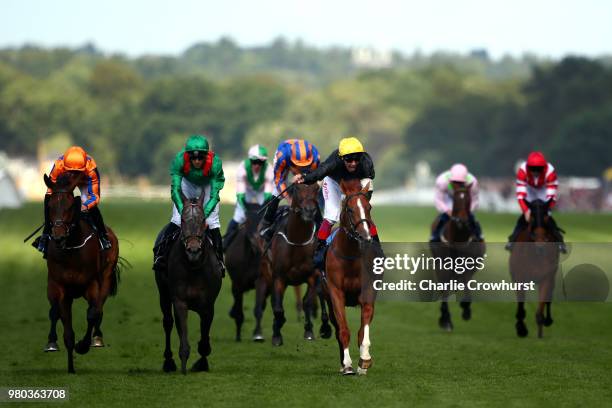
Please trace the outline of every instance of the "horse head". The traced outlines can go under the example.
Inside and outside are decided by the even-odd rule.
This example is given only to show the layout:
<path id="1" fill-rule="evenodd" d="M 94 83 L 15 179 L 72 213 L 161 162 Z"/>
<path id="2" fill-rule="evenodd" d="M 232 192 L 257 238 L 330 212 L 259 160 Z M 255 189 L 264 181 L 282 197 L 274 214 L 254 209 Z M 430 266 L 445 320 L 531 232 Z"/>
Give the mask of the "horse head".
<path id="1" fill-rule="evenodd" d="M 458 230 L 470 230 L 469 216 L 471 209 L 471 187 L 467 187 L 464 185 L 453 185 L 453 203 L 451 221 Z"/>
<path id="2" fill-rule="evenodd" d="M 59 248 L 65 248 L 67 239 L 78 222 L 78 216 L 80 209 L 80 197 L 75 197 L 73 193 L 74 189 L 83 182 L 83 174 L 79 172 L 69 172 L 59 177 L 54 183 L 45 173 L 44 178 L 45 185 L 49 188 L 51 197 L 48 202 L 48 207 L 49 217 L 52 224 L 51 233 L 51 237 Z"/>
<path id="3" fill-rule="evenodd" d="M 203 205 L 205 194 L 204 188 L 198 199 L 188 199 L 181 191 L 181 199 L 183 203 L 183 209 L 181 215 L 181 241 L 184 246 L 188 261 L 191 263 L 196 263 L 202 259 L 204 244 L 204 235 L 207 227 L 204 212 Z"/>
<path id="4" fill-rule="evenodd" d="M 318 210 L 318 194 L 319 188 L 318 184 L 315 183 L 310 185 L 304 184 L 292 184 L 292 191 L 291 210 L 300 216 L 304 222 L 310 222 L 314 221 Z"/>
<path id="5" fill-rule="evenodd" d="M 549 233 L 546 226 L 548 222 L 550 202 L 537 199 L 533 201 L 529 204 L 531 215 L 530 221 L 528 229 L 531 240 L 536 243 L 546 243 L 551 241 Z"/>
<path id="6" fill-rule="evenodd" d="M 370 213 L 371 207 L 368 194 L 370 187 L 370 181 L 362 188 L 361 183 L 359 179 L 346 181 L 341 180 L 340 186 L 341 190 L 345 196 L 342 202 L 342 208 L 340 218 L 340 223 L 349 237 L 356 240 L 361 243 L 372 241 L 372 235 L 369 228 L 373 225 Z"/>

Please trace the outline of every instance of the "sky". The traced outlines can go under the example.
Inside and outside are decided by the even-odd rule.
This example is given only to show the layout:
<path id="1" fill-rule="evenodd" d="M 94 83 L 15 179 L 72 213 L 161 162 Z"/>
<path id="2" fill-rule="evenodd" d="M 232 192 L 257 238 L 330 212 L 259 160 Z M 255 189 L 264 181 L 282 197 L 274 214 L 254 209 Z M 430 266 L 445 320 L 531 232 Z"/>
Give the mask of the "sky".
<path id="1" fill-rule="evenodd" d="M 78 46 L 91 42 L 104 52 L 118 52 L 132 56 L 147 54 L 177 55 L 195 43 L 203 41 L 215 41 L 224 36 L 229 36 L 243 46 L 264 45 L 281 35 L 290 40 L 301 39 L 307 44 L 324 47 L 335 45 L 372 47 L 384 50 L 394 49 L 409 53 L 419 50 L 425 53 L 440 51 L 468 52 L 476 48 L 485 48 L 495 58 L 508 54 L 518 56 L 527 53 L 556 58 L 569 54 L 591 56 L 612 55 L 612 1 L 602 0 L 563 1 L 535 0 L 500 1 L 496 0 L 421 0 L 311 0 L 303 1 L 281 0 L 175 0 L 171 1 L 141 0 L 0 0 L 0 48 L 17 47 L 27 43 L 45 46 Z"/>

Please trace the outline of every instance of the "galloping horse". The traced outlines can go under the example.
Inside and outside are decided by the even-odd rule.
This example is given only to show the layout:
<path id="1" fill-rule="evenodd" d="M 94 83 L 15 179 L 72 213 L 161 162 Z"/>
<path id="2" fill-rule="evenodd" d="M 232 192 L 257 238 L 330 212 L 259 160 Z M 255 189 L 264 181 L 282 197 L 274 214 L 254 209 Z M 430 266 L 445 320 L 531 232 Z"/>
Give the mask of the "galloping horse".
<path id="1" fill-rule="evenodd" d="M 201 357 L 192 367 L 192 371 L 208 371 L 209 367 L 207 357 L 211 351 L 209 334 L 214 315 L 214 304 L 220 290 L 222 279 L 217 258 L 210 240 L 206 235 L 206 224 L 203 207 L 204 189 L 199 198 L 190 200 L 181 193 L 183 208 L 181 216 L 181 230 L 180 239 L 174 242 L 170 250 L 167 270 L 154 270 L 160 297 L 160 305 L 163 316 L 163 327 L 165 331 L 165 345 L 163 369 L 165 372 L 176 371 L 176 365 L 173 359 L 170 344 L 170 337 L 173 325 L 172 306 L 180 340 L 179 353 L 182 374 L 186 374 L 186 366 L 190 351 L 187 329 L 188 309 L 199 313 L 201 337 L 197 347 Z"/>
<path id="2" fill-rule="evenodd" d="M 548 219 L 549 202 L 536 200 L 530 203 L 531 219 L 528 227 L 519 233 L 511 253 L 509 261 L 510 271 L 513 281 L 525 283 L 532 281 L 538 284 L 539 294 L 539 302 L 536 314 L 536 322 L 538 326 L 538 337 L 543 337 L 543 326 L 550 326 L 553 322 L 550 311 L 552 295 L 559 262 L 559 249 L 553 234 L 547 229 Z M 526 314 L 524 306 L 525 298 L 524 291 L 517 291 L 517 298 L 518 306 L 516 316 L 517 321 L 515 326 L 518 337 L 524 337 L 528 336 L 528 330 L 524 322 Z M 546 316 L 544 316 L 544 308 L 546 304 Z"/>
<path id="3" fill-rule="evenodd" d="M 264 297 L 259 311 L 256 305 L 254 312 L 257 324 L 253 334 L 253 341 L 264 341 L 261 332 L 261 320 L 266 299 L 269 293 L 271 285 L 271 280 L 260 276 L 260 269 L 261 249 L 257 240 L 257 226 L 261 217 L 258 211 L 261 205 L 255 204 L 247 204 L 246 213 L 246 220 L 240 227 L 232 241 L 225 250 L 226 266 L 232 281 L 232 293 L 234 300 L 230 313 L 236 324 L 236 341 L 241 341 L 241 328 L 244 321 L 243 304 L 243 294 L 249 290 L 257 288 L 257 294 Z"/>
<path id="4" fill-rule="evenodd" d="M 102 252 L 95 230 L 91 224 L 81 216 L 81 198 L 73 196 L 73 191 L 80 182 L 81 176 L 62 176 L 54 183 L 46 174 L 43 180 L 52 193 L 49 202 L 49 214 L 52 221 L 51 239 L 48 246 L 47 261 L 48 277 L 47 294 L 50 305 L 49 317 L 51 326 L 45 351 L 58 351 L 56 327 L 58 319 L 61 319 L 64 329 L 64 342 L 68 355 L 68 373 L 75 373 L 74 366 L 73 351 L 82 354 L 88 353 L 94 335 L 98 347 L 103 345 L 102 334 L 100 327 L 102 320 L 104 303 L 108 296 L 114 296 L 117 292 L 120 271 L 119 262 L 119 249 L 117 237 L 111 229 L 107 227 L 108 236 L 113 248 Z M 82 296 L 87 300 L 89 306 L 87 310 L 87 328 L 83 339 L 75 343 L 75 335 L 72 325 L 72 301 Z"/>
<path id="5" fill-rule="evenodd" d="M 485 249 L 485 242 L 475 242 L 472 227 L 470 220 L 471 202 L 470 188 L 457 186 L 453 192 L 453 204 L 451 217 L 441 233 L 442 243 L 431 243 L 430 248 L 433 256 L 441 259 L 463 257 L 470 257 L 475 258 L 483 256 Z M 474 268 L 466 268 L 465 272 L 460 274 L 453 270 L 437 269 L 436 274 L 437 280 L 444 283 L 454 280 L 464 283 L 466 288 L 460 303 L 462 310 L 462 318 L 467 321 L 471 319 L 471 295 L 466 283 L 473 278 Z M 450 332 L 453 328 L 448 302 L 449 292 L 444 290 L 441 295 L 441 302 L 439 324 L 440 328 Z M 437 218 L 432 225 L 432 231 L 438 223 Z"/>
<path id="6" fill-rule="evenodd" d="M 330 316 L 336 332 L 340 355 L 341 371 L 343 375 L 355 375 L 349 352 L 350 333 L 346 319 L 345 306 L 355 306 L 359 304 L 361 308 L 361 324 L 358 335 L 358 343 L 360 351 L 358 370 L 359 374 L 365 374 L 373 362 L 369 352 L 370 342 L 369 328 L 373 318 L 376 293 L 373 286 L 373 257 L 383 256 L 380 244 L 372 239 L 370 228 L 373 224 L 370 214 L 371 208 L 368 197 L 369 184 L 362 189 L 359 179 L 346 182 L 341 180 L 340 186 L 344 196 L 340 218 L 340 226 L 326 254 L 326 279 L 324 283 L 324 292 L 329 306 L 333 311 Z"/>
<path id="7" fill-rule="evenodd" d="M 314 249 L 316 228 L 316 215 L 319 210 L 317 201 L 318 185 L 293 184 L 292 188 L 292 197 L 289 215 L 281 223 L 271 242 L 270 249 L 262 261 L 262 268 L 269 268 L 268 272 L 262 269 L 261 274 L 269 273 L 273 281 L 272 302 L 274 317 L 272 345 L 279 346 L 283 344 L 281 329 L 286 321 L 283 305 L 283 297 L 287 285 L 300 285 L 307 282 L 308 288 L 303 299 L 305 321 L 304 330 L 304 338 L 309 341 L 314 339 L 312 319 L 314 307 L 313 300 L 320 277 L 320 272 L 314 268 L 312 257 Z M 329 326 L 327 312 L 322 305 L 321 317 L 322 321 L 320 332 L 321 337 L 326 338 L 331 337 L 331 326 Z"/>

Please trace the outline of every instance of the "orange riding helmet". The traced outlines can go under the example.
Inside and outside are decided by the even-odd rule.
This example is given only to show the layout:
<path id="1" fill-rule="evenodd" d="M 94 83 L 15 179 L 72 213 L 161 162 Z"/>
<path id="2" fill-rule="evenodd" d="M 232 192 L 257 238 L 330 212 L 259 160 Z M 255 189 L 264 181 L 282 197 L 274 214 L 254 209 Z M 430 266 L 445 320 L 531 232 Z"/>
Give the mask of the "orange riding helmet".
<path id="1" fill-rule="evenodd" d="M 77 146 L 73 146 L 68 148 L 63 157 L 64 168 L 69 171 L 85 171 L 87 162 L 87 153 L 81 147 Z"/>

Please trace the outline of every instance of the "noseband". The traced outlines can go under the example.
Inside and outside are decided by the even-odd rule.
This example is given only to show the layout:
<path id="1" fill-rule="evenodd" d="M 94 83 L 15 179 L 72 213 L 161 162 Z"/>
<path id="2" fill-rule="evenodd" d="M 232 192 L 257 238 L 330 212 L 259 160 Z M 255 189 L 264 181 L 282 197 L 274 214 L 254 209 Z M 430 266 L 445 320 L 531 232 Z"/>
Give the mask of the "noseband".
<path id="1" fill-rule="evenodd" d="M 199 232 L 200 227 L 197 228 L 196 233 L 189 235 L 184 235 L 184 229 L 181 229 L 181 241 L 186 249 L 188 241 L 192 239 L 196 239 L 198 243 L 199 248 L 202 248 L 203 239 L 205 230 L 203 229 Z M 189 207 L 190 217 L 187 219 L 185 219 L 185 222 L 191 221 L 195 216 L 193 211 L 200 209 L 199 203 L 188 203 Z M 203 208 L 202 211 L 203 213 Z"/>
<path id="2" fill-rule="evenodd" d="M 75 218 L 73 213 L 73 219 L 69 221 L 61 220 L 63 219 L 57 219 L 51 222 L 53 227 L 64 227 L 66 231 L 66 236 L 70 236 L 76 226 L 74 219 Z M 68 194 L 72 193 L 72 191 L 61 189 L 63 190 L 51 191 L 51 197 L 55 196 L 59 194 Z M 53 231 L 51 234 L 53 238 Z M 72 206 L 74 207 L 74 203 Z"/>

